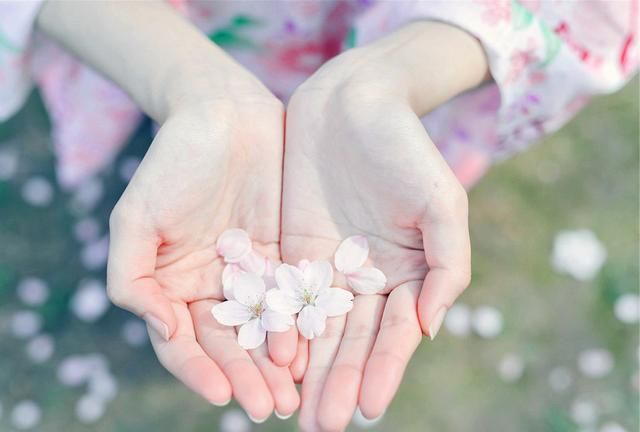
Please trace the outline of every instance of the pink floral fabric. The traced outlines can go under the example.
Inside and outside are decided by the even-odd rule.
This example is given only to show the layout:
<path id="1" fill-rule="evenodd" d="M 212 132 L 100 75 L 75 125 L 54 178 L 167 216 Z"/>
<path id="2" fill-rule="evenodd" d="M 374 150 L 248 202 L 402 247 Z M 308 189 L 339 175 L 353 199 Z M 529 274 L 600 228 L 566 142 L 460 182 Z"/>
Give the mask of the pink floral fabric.
<path id="1" fill-rule="evenodd" d="M 427 115 L 423 121 L 430 135 L 462 182 L 468 186 L 474 183 L 492 163 L 524 149 L 538 138 L 559 128 L 575 115 L 592 96 L 615 91 L 624 85 L 637 70 L 638 0 L 592 0 L 588 2 L 531 0 L 415 0 L 393 1 L 357 0 L 329 0 L 314 2 L 266 1 L 262 2 L 171 0 L 171 5 L 259 77 L 278 96 L 286 100 L 296 87 L 328 59 L 351 47 L 368 43 L 412 21 L 429 19 L 452 23 L 475 35 L 484 46 L 490 65 L 493 82 L 460 96 Z M 132 101 L 119 89 L 34 30 L 33 23 L 41 0 L 0 1 L 0 121 L 17 112 L 34 84 L 38 87 L 51 117 L 59 181 L 64 187 L 73 188 L 108 165 L 139 123 L 142 115 Z"/>

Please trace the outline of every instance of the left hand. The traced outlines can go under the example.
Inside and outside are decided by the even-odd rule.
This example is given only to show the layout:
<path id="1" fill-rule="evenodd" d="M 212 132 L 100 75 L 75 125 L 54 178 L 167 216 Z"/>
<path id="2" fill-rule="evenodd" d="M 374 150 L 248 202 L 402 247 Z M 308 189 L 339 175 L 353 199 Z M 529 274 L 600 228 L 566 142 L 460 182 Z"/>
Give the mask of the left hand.
<path id="1" fill-rule="evenodd" d="M 387 288 L 379 294 L 356 296 L 353 309 L 348 315 L 329 319 L 325 333 L 308 344 L 308 364 L 302 383 L 300 423 L 303 430 L 344 430 L 358 405 L 367 419 L 381 415 L 393 398 L 409 360 L 421 339 L 422 331 L 433 339 L 447 310 L 470 281 L 470 252 L 466 193 L 427 134 L 418 116 L 456 93 L 452 90 L 447 94 L 447 83 L 438 81 L 437 69 L 433 63 L 418 65 L 436 72 L 432 79 L 420 79 L 422 94 L 411 88 L 411 77 L 420 71 L 406 49 L 417 49 L 406 41 L 430 41 L 435 32 L 463 41 L 463 48 L 479 49 L 475 40 L 461 31 L 442 24 L 420 23 L 408 27 L 371 46 L 349 51 L 329 62 L 297 90 L 289 105 L 287 119 L 282 216 L 282 254 L 284 262 L 297 263 L 301 258 L 331 260 L 338 244 L 346 237 L 360 233 L 370 239 L 370 262 L 387 274 Z M 431 47 L 432 60 L 442 54 L 442 48 Z M 300 367 L 294 361 L 294 374 L 300 375 Z M 456 86 L 465 87 L 463 76 Z M 486 70 L 475 73 L 482 78 L 486 74 Z"/>

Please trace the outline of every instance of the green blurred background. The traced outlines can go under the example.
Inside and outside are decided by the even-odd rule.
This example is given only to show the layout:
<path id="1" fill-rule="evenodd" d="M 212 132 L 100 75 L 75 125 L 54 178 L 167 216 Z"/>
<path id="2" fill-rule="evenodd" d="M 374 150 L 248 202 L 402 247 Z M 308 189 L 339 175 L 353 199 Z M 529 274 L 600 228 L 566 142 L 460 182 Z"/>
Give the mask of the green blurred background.
<path id="1" fill-rule="evenodd" d="M 414 357 L 395 400 L 383 418 L 373 425 L 356 418 L 351 428 L 384 431 L 584 431 L 613 432 L 638 431 L 639 376 L 638 281 L 639 242 L 638 221 L 638 79 L 617 94 L 595 100 L 571 124 L 525 153 L 497 166 L 470 192 L 474 279 L 435 342 L 424 341 Z M 129 314 L 108 305 L 104 293 L 107 217 L 149 142 L 151 125 L 143 123 L 128 147 L 108 171 L 72 194 L 61 191 L 55 184 L 47 115 L 36 93 L 20 113 L 0 127 L 0 432 L 28 428 L 39 431 L 296 431 L 295 418 L 284 422 L 272 418 L 262 425 L 251 425 L 236 405 L 214 408 L 190 393 L 159 365 L 147 340 L 143 324 Z M 551 265 L 555 240 L 556 251 L 583 265 L 574 276 L 562 272 L 563 264 Z M 559 233 L 581 229 L 572 241 Z M 607 257 L 600 269 L 598 259 L 603 247 Z"/>

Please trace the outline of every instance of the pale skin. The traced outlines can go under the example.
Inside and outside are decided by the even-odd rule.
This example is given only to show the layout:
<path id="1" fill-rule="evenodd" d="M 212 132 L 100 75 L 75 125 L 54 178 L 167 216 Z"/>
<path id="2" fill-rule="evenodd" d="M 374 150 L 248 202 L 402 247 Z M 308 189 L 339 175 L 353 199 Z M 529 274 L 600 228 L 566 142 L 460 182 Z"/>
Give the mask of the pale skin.
<path id="1" fill-rule="evenodd" d="M 299 422 L 304 431 L 345 429 L 358 404 L 366 417 L 373 418 L 383 413 L 395 394 L 404 371 L 423 334 L 434 338 L 446 310 L 470 282 L 470 256 L 466 195 L 419 121 L 419 117 L 456 95 L 480 84 L 487 77 L 487 64 L 479 43 L 465 32 L 444 24 L 428 22 L 413 23 L 363 48 L 348 51 L 327 63 L 295 92 L 287 109 L 286 131 L 283 105 L 254 77 L 163 4 L 148 2 L 46 2 L 37 21 L 42 30 L 122 87 L 162 127 L 112 214 L 108 281 L 110 299 L 147 320 L 151 341 L 161 363 L 187 386 L 213 404 L 224 404 L 233 396 L 254 420 L 263 420 L 275 410 L 281 417 L 291 415 L 301 403 Z M 268 345 L 247 352 L 237 344 L 234 329 L 219 325 L 210 314 L 211 306 L 223 299 L 221 283 L 222 259 L 215 252 L 216 237 L 227 228 L 245 228 L 258 251 L 276 260 L 330 259 L 341 239 L 354 234 L 367 235 L 371 247 L 370 262 L 387 274 L 388 286 L 380 295 L 356 296 L 353 310 L 346 316 L 328 319 L 326 333 L 309 343 L 299 340 L 295 331 L 269 335 Z M 300 399 L 293 380 L 303 382 Z M 338 276 L 334 285 L 345 287 Z"/>

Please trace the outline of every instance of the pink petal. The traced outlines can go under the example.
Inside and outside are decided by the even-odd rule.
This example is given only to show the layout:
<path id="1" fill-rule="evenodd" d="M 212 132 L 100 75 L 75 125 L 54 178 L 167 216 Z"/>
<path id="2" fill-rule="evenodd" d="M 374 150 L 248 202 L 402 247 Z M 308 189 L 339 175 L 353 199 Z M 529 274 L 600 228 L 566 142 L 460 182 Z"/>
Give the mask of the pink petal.
<path id="1" fill-rule="evenodd" d="M 266 258 L 257 252 L 252 250 L 252 251 L 245 255 L 238 263 L 241 268 L 247 272 L 254 273 L 260 276 L 264 275 L 266 268 Z"/>
<path id="2" fill-rule="evenodd" d="M 233 291 L 233 285 L 236 279 L 239 274 L 243 273 L 239 266 L 236 264 L 227 264 L 224 269 L 222 275 L 223 293 L 224 297 L 228 300 L 234 300 Z"/>
<path id="3" fill-rule="evenodd" d="M 345 275 L 349 286 L 356 292 L 360 294 L 374 294 L 384 289 L 387 281 L 383 272 L 376 268 L 362 267 Z"/>
<path id="4" fill-rule="evenodd" d="M 267 331 L 276 332 L 284 332 L 288 330 L 290 326 L 294 325 L 294 321 L 291 315 L 287 314 L 280 313 L 273 310 L 267 309 L 261 314 L 262 325 Z"/>
<path id="5" fill-rule="evenodd" d="M 237 276 L 233 284 L 233 294 L 235 299 L 240 303 L 247 306 L 255 306 L 263 301 L 265 293 L 265 285 L 263 280 L 257 275 L 250 273 L 242 273 Z"/>
<path id="6" fill-rule="evenodd" d="M 219 255 L 223 256 L 226 263 L 234 263 L 238 262 L 251 251 L 251 241 L 247 232 L 241 229 L 230 229 L 223 232 L 217 239 L 216 248 Z"/>
<path id="7" fill-rule="evenodd" d="M 330 286 L 333 281 L 333 269 L 331 265 L 328 261 L 313 261 L 306 266 L 304 270 L 304 279 L 311 287 L 314 291 L 316 293 L 323 289 L 330 287 Z"/>
<path id="8" fill-rule="evenodd" d="M 346 238 L 338 247 L 335 253 L 335 266 L 338 271 L 345 273 L 350 272 L 362 266 L 367 260 L 369 253 L 368 241 L 366 237 L 361 235 L 357 235 Z"/>
<path id="9" fill-rule="evenodd" d="M 255 318 L 241 326 L 238 332 L 238 342 L 240 346 L 247 350 L 257 348 L 265 341 L 266 335 L 266 331 L 259 318 Z"/>
<path id="10" fill-rule="evenodd" d="M 290 315 L 298 313 L 302 307 L 303 303 L 289 293 L 279 289 L 271 289 L 266 292 L 265 300 L 268 307 L 280 313 Z"/>
<path id="11" fill-rule="evenodd" d="M 234 326 L 243 324 L 249 321 L 253 315 L 251 311 L 245 306 L 234 300 L 222 302 L 214 306 L 211 311 L 214 317 L 220 324 L 228 326 Z"/>
<path id="12" fill-rule="evenodd" d="M 278 287 L 282 290 L 292 294 L 292 295 L 301 290 L 301 286 L 303 285 L 304 279 L 303 273 L 297 268 L 288 264 L 282 264 L 275 270 L 275 277 Z"/>
<path id="13" fill-rule="evenodd" d="M 332 317 L 346 314 L 353 308 L 353 299 L 354 297 L 352 293 L 346 290 L 338 288 L 330 288 L 321 291 L 317 298 L 315 303 L 317 307 L 323 309 L 328 317 Z"/>
<path id="14" fill-rule="evenodd" d="M 319 336 L 324 332 L 326 324 L 326 313 L 320 308 L 313 306 L 306 306 L 299 312 L 297 320 L 297 326 L 300 332 L 305 338 L 310 340 L 317 336 Z"/>
<path id="15" fill-rule="evenodd" d="M 303 259 L 299 261 L 297 266 L 302 272 L 307 267 L 310 262 L 308 259 Z"/>

